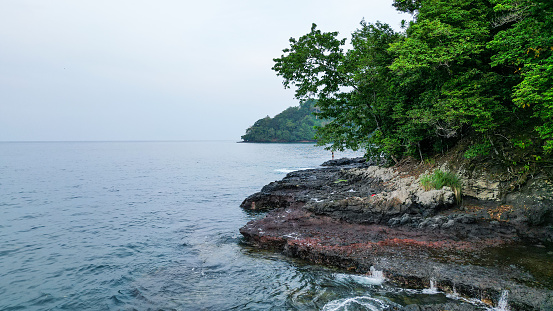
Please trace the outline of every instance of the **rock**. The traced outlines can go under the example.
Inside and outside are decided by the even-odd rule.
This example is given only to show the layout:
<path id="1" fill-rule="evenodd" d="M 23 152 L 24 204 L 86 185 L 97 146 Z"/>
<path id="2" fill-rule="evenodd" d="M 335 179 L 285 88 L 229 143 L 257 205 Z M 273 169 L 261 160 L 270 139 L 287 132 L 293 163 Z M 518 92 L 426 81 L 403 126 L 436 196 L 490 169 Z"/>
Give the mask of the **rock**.
<path id="1" fill-rule="evenodd" d="M 399 311 L 441 311 L 445 310 L 452 311 L 470 311 L 483 310 L 476 306 L 466 303 L 445 303 L 443 304 L 436 304 L 421 306 L 422 305 L 411 304 L 399 309 Z"/>
<path id="2" fill-rule="evenodd" d="M 553 222 L 553 204 L 547 205 L 549 198 L 546 186 L 538 192 L 529 190 L 513 195 L 504 195 L 494 189 L 497 185 L 482 173 L 472 183 L 480 188 L 479 196 L 490 200 L 484 201 L 468 198 L 462 209 L 456 209 L 455 194 L 449 189 L 423 191 L 417 177 L 399 173 L 393 169 L 359 164 L 332 165 L 322 169 L 292 172 L 280 181 L 271 183 L 246 199 L 241 205 L 244 209 L 269 211 L 264 217 L 250 222 L 240 230 L 245 242 L 257 247 L 279 251 L 286 255 L 366 274 L 372 265 L 384 271 L 386 279 L 394 285 L 411 288 L 428 288 L 430 278 L 436 280 L 439 289 L 450 293 L 454 290 L 464 297 L 483 299 L 496 306 L 503 289 L 510 289 L 511 310 L 532 310 L 551 305 L 550 299 L 553 292 L 527 271 L 519 267 L 501 266 L 503 261 L 495 259 L 492 264 L 480 264 L 481 258 L 492 248 L 507 248 L 516 243 L 553 241 L 553 227 L 544 226 Z M 418 305 L 406 306 L 401 310 L 474 310 L 472 305 L 459 304 Z M 494 201 L 502 195 L 509 204 Z M 531 194 L 539 194 L 539 199 L 531 198 Z M 540 223 L 542 227 L 531 227 Z"/>
<path id="3" fill-rule="evenodd" d="M 412 304 L 410 305 L 408 305 L 398 310 L 403 311 L 421 311 L 422 309 L 420 305 Z"/>
<path id="4" fill-rule="evenodd" d="M 476 222 L 476 218 L 474 216 L 470 215 L 462 215 L 457 218 L 461 223 L 467 224 L 471 224 Z"/>
<path id="5" fill-rule="evenodd" d="M 418 195 L 418 200 L 419 204 L 423 206 L 427 209 L 434 211 L 438 208 L 445 208 L 449 207 L 453 205 L 455 201 L 455 194 L 451 191 L 449 191 L 442 189 L 438 190 L 432 190 L 423 192 Z"/>
<path id="6" fill-rule="evenodd" d="M 507 246 L 512 242 L 508 239 L 510 233 L 503 232 L 501 226 L 483 230 L 481 226 L 456 224 L 453 231 L 416 229 L 405 226 L 393 227 L 371 224 L 353 224 L 332 217 L 314 214 L 298 206 L 288 208 L 273 210 L 264 218 L 250 222 L 240 230 L 246 242 L 257 247 L 279 251 L 291 257 L 296 257 L 316 263 L 329 265 L 362 273 L 368 273 L 372 265 L 382 270 L 389 283 L 406 288 L 428 288 L 429 280 L 435 279 L 438 289 L 451 292 L 454 285 L 458 294 L 470 298 L 484 298 L 496 304 L 503 289 L 510 288 L 509 300 L 522 308 L 513 310 L 534 309 L 546 303 L 552 290 L 525 286 L 530 282 L 536 284 L 536 280 L 524 270 L 517 267 L 491 265 L 479 266 L 472 261 L 473 256 L 482 256 L 490 247 Z M 467 232 L 461 240 L 456 232 L 470 230 L 481 227 L 480 231 Z M 427 220 L 437 227 L 438 216 Z"/>
<path id="7" fill-rule="evenodd" d="M 481 171 L 476 171 L 468 172 L 461 168 L 458 173 L 462 176 L 463 186 L 463 191 L 464 195 L 469 196 L 476 198 L 480 200 L 491 201 L 498 201 L 501 199 L 501 195 L 500 182 L 492 179 L 493 178 Z"/>
<path id="8" fill-rule="evenodd" d="M 443 224 L 447 221 L 447 217 L 443 216 L 437 216 L 433 218 L 434 223 L 435 223 L 441 226 Z"/>
<path id="9" fill-rule="evenodd" d="M 455 223 L 455 220 L 453 219 L 448 220 L 446 223 L 445 222 L 442 226 L 442 228 L 447 229 L 451 228 Z"/>
<path id="10" fill-rule="evenodd" d="M 395 226 L 400 225 L 401 221 L 401 219 L 397 218 L 391 218 L 388 222 L 389 225 L 391 226 Z"/>
<path id="11" fill-rule="evenodd" d="M 368 164 L 365 158 L 363 157 L 359 157 L 357 158 L 342 158 L 334 160 L 330 160 L 325 162 L 320 166 L 337 166 L 356 165 L 363 164 L 367 163 Z"/>
<path id="12" fill-rule="evenodd" d="M 418 227 L 420 228 L 424 228 L 428 226 L 432 223 L 430 219 L 426 219 L 420 223 Z"/>

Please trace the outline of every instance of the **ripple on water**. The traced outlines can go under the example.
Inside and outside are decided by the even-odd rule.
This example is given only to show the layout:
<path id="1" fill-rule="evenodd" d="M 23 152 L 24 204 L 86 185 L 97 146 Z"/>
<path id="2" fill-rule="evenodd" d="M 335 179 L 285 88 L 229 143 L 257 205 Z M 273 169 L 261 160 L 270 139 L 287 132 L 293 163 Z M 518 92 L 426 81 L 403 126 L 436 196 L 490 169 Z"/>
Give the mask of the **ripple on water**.
<path id="1" fill-rule="evenodd" d="M 0 287 L 0 310 L 200 310 L 317 310 L 345 305 L 368 308 L 382 306 L 378 301 L 399 303 L 413 300 L 417 294 L 388 292 L 386 287 L 371 284 L 362 276 L 336 277 L 336 270 L 313 266 L 270 252 L 257 251 L 240 244 L 239 227 L 261 215 L 242 211 L 238 205 L 248 195 L 258 190 L 270 181 L 283 178 L 284 174 L 274 170 L 281 168 L 315 167 L 329 158 L 329 152 L 307 145 L 284 145 L 189 142 L 153 143 L 88 143 L 0 144 L 0 162 L 5 170 L 0 176 L 3 194 L 0 199 L 0 276 L 2 283 Z"/>
<path id="2" fill-rule="evenodd" d="M 358 310 L 366 310 L 377 311 L 389 309 L 393 303 L 370 297 L 364 296 L 354 297 L 335 300 L 330 302 L 323 307 L 322 311 L 335 311 Z"/>

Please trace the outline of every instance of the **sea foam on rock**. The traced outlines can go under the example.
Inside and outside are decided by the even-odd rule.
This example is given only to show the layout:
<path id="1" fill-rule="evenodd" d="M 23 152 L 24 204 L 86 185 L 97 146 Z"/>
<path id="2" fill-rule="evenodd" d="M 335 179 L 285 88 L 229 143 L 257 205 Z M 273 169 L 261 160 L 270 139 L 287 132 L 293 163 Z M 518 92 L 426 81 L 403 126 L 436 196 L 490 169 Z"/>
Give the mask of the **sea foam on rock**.
<path id="1" fill-rule="evenodd" d="M 527 272 L 512 265 L 498 266 L 480 266 L 475 258 L 490 248 L 505 247 L 522 242 L 545 243 L 551 230 L 548 226 L 530 227 L 531 221 L 510 221 L 514 219 L 528 219 L 527 208 L 508 205 L 496 200 L 482 200 L 466 197 L 463 206 L 456 205 L 455 194 L 448 188 L 426 191 L 421 187 L 419 178 L 404 171 L 368 165 L 364 162 L 342 161 L 343 166 L 336 164 L 319 169 L 292 172 L 280 181 L 270 183 L 259 192 L 246 198 L 241 206 L 249 210 L 269 211 L 265 217 L 251 221 L 239 230 L 247 243 L 257 247 L 277 250 L 289 256 L 302 258 L 315 263 L 331 265 L 360 273 L 370 273 L 370 266 L 381 270 L 388 281 L 398 286 L 425 289 L 433 279 L 438 290 L 484 300 L 496 305 L 503 290 L 510 289 L 510 310 L 553 310 L 553 291 L 543 286 L 527 286 L 540 283 Z M 546 209 L 534 223 L 547 223 L 549 215 Z M 521 194 L 510 202 L 529 200 L 528 196 Z"/>

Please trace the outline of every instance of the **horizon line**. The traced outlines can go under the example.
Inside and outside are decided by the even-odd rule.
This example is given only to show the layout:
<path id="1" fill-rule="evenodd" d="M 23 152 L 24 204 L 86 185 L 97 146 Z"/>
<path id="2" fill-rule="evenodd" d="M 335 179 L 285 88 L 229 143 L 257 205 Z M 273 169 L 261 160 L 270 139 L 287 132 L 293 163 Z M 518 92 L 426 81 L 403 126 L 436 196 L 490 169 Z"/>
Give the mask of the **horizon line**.
<path id="1" fill-rule="evenodd" d="M 241 140 L 236 141 L 231 139 L 203 139 L 197 140 L 199 139 L 193 140 L 186 139 L 180 140 L 157 140 L 154 139 L 150 140 L 0 140 L 0 143 L 70 143 L 84 143 L 107 142 L 204 142 L 227 141 L 233 141 L 240 142 Z"/>

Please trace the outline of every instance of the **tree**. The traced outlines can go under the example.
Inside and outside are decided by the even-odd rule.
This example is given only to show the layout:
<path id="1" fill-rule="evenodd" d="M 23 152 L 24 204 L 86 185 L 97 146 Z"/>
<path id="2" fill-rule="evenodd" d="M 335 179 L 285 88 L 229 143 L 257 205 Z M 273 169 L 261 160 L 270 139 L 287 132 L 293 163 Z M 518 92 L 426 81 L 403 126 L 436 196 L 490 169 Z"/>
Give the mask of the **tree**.
<path id="1" fill-rule="evenodd" d="M 403 12 L 408 13 L 412 15 L 414 15 L 417 13 L 421 6 L 422 2 L 421 0 L 394 0 L 393 5 L 397 10 Z"/>
<path id="2" fill-rule="evenodd" d="M 419 9 L 417 22 L 411 24 L 407 30 L 405 39 L 392 45 L 389 50 L 396 55 L 391 68 L 395 73 L 404 78 L 401 88 L 401 93 L 405 94 L 402 105 L 396 111 L 396 117 L 411 119 L 399 125 L 407 136 L 400 138 L 409 143 L 408 149 L 419 148 L 419 153 L 436 151 L 449 141 L 455 142 L 467 128 L 488 136 L 494 134 L 503 124 L 508 124 L 513 116 L 509 101 L 505 100 L 504 89 L 497 86 L 508 84 L 503 77 L 490 69 L 490 54 L 486 47 L 487 42 L 492 38 L 490 20 L 493 13 L 492 6 L 487 0 L 436 0 L 423 2 Z M 435 133 L 430 136 L 424 132 Z"/>
<path id="3" fill-rule="evenodd" d="M 384 153 L 392 158 L 408 155 L 422 157 L 446 151 L 464 137 L 470 136 L 473 143 L 465 153 L 471 156 L 486 155 L 491 150 L 505 162 L 510 162 L 504 148 L 520 145 L 521 135 L 527 141 L 537 141 L 546 153 L 553 151 L 553 2 L 542 0 L 394 0 L 394 6 L 399 10 L 413 14 L 415 18 L 402 33 L 396 33 L 386 24 L 361 22 L 361 27 L 352 34 L 351 49 L 344 51 L 346 39 L 338 39 L 338 32 L 321 32 L 314 23 L 310 32 L 298 39 L 291 38 L 289 47 L 280 58 L 276 58 L 273 70 L 282 77 L 284 86 L 296 88 L 295 96 L 302 101 L 316 97 L 320 116 L 330 121 L 317 129 L 318 142 L 334 150 L 363 148 L 374 155 Z M 534 153 L 536 159 L 542 156 Z"/>
<path id="4" fill-rule="evenodd" d="M 492 66 L 506 68 L 510 71 L 509 75 L 515 75 L 517 83 L 512 94 L 512 99 L 519 109 L 528 110 L 534 120 L 530 122 L 543 141 L 542 145 L 544 150 L 550 154 L 553 150 L 553 15 L 553 2 L 544 0 L 494 0 L 495 10 L 498 14 L 494 24 L 500 30 L 487 46 L 497 52 L 492 58 Z"/>
<path id="5" fill-rule="evenodd" d="M 337 39 L 338 32 L 323 33 L 313 24 L 310 33 L 297 39 L 290 38 L 291 47 L 282 51 L 286 53 L 276 60 L 273 69 L 284 79 L 283 83 L 285 87 L 296 86 L 296 98 L 303 100 L 313 97 L 317 98 L 317 105 L 320 109 L 319 117 L 330 120 L 327 124 L 318 128 L 317 136 L 319 144 L 330 144 L 330 148 L 336 150 L 365 148 L 373 143 L 375 129 L 384 130 L 387 125 L 385 120 L 390 112 L 386 102 L 390 92 L 385 88 L 385 81 L 389 72 L 387 68 L 392 59 L 387 50 L 390 43 L 398 39 L 400 35 L 394 32 L 388 25 L 380 23 L 371 24 L 363 21 L 360 29 L 353 34 L 352 43 L 354 48 L 346 53 L 342 50 L 346 39 Z"/>
<path id="6" fill-rule="evenodd" d="M 268 116 L 255 122 L 253 126 L 249 127 L 246 131 L 246 134 L 242 136 L 243 140 L 249 142 L 283 142 L 306 141 L 312 141 L 315 137 L 314 125 L 321 125 L 321 121 L 316 119 L 314 115 L 314 101 L 306 101 L 298 107 L 290 107 L 272 118 Z"/>

